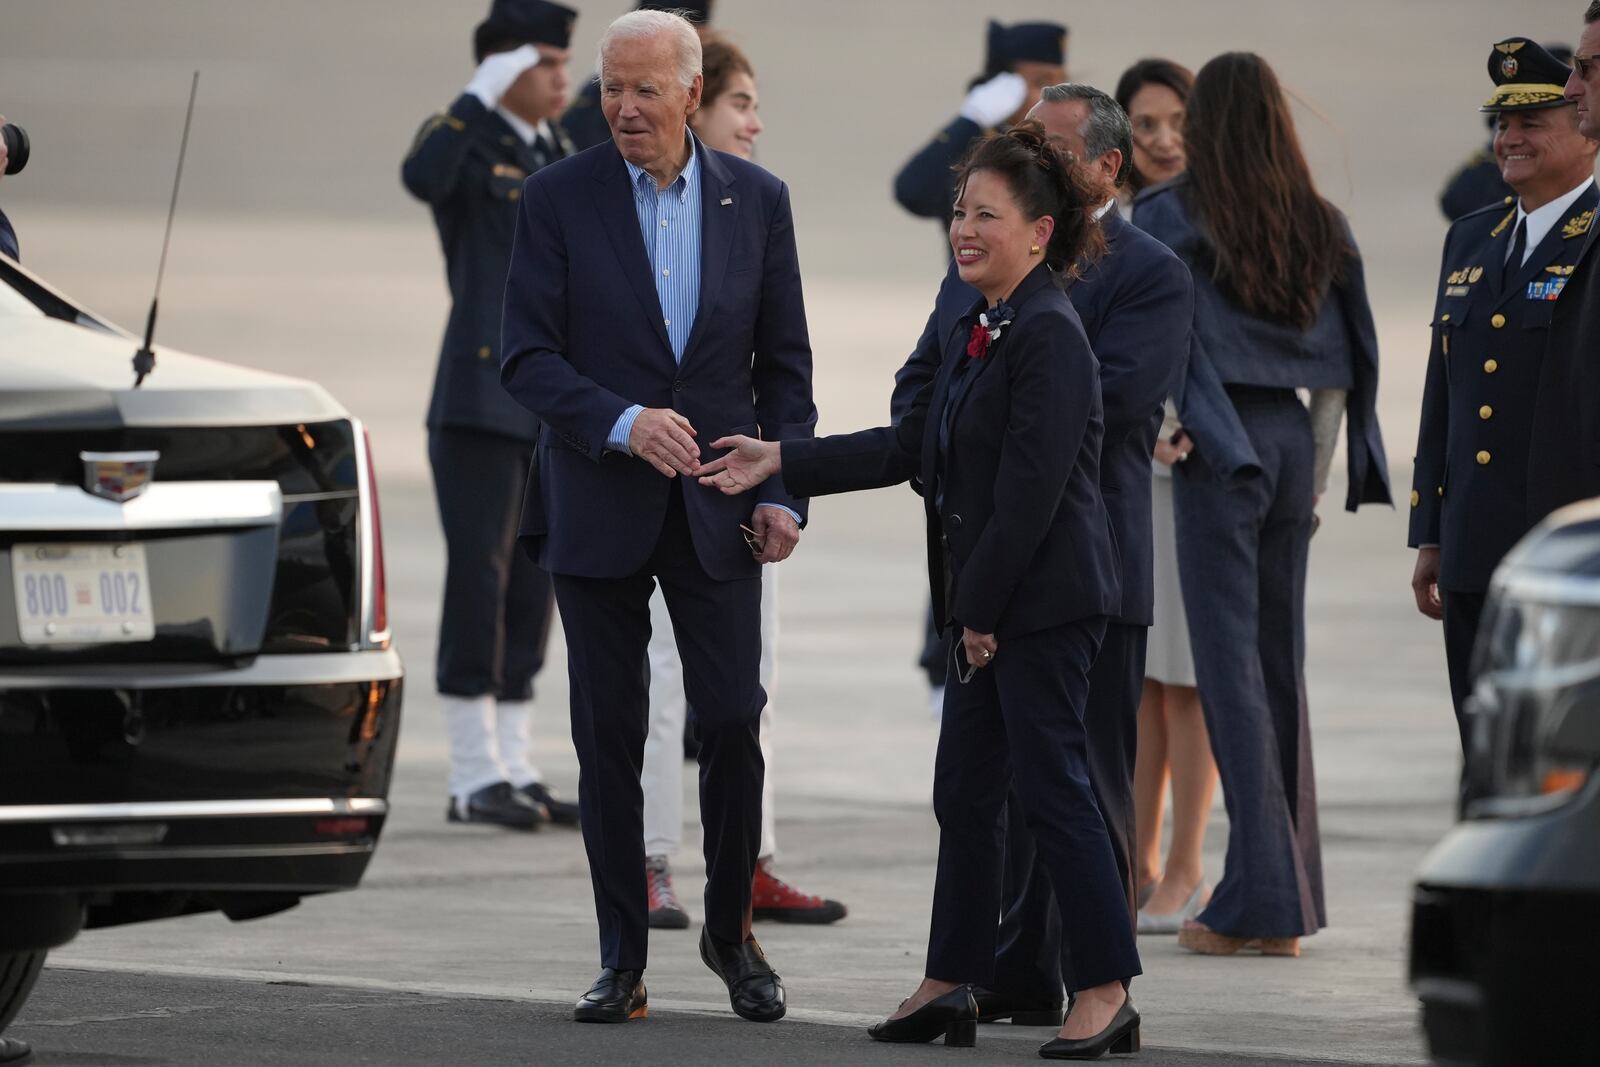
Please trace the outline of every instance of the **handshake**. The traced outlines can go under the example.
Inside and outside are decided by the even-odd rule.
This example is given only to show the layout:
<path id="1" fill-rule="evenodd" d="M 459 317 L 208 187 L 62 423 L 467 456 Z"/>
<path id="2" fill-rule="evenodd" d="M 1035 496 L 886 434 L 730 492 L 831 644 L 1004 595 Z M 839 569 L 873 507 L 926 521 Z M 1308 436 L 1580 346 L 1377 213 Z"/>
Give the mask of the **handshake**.
<path id="1" fill-rule="evenodd" d="M 727 495 L 737 495 L 755 488 L 782 469 L 780 444 L 737 435 L 711 441 L 711 447 L 730 449 L 724 456 L 702 464 L 693 426 L 678 411 L 662 408 L 646 408 L 637 415 L 629 434 L 629 447 L 635 457 L 645 460 L 666 477 L 697 477 L 702 485 L 716 488 Z M 752 518 L 752 528 L 745 528 L 746 540 L 759 563 L 780 562 L 791 554 L 799 538 L 799 525 L 787 509 L 774 505 L 758 505 Z"/>

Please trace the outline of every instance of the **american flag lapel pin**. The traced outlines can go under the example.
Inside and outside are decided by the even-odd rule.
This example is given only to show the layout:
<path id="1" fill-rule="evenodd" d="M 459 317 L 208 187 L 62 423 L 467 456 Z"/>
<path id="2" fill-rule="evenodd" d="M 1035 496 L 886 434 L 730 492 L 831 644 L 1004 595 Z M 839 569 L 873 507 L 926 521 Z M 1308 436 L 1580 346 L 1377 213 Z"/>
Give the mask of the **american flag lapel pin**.
<path id="1" fill-rule="evenodd" d="M 720 206 L 727 206 L 733 203 L 733 197 L 725 197 L 720 200 Z"/>

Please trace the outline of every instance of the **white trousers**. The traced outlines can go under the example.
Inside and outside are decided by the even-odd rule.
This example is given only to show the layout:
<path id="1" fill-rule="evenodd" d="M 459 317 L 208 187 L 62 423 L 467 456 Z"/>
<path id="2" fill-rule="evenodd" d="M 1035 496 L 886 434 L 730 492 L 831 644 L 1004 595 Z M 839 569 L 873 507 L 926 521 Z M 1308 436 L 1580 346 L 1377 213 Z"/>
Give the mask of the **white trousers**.
<path id="1" fill-rule="evenodd" d="M 644 802 L 644 840 L 646 856 L 677 854 L 683 838 L 683 736 L 687 711 L 682 672 L 669 614 L 659 587 L 651 600 L 651 637 L 648 648 L 650 674 L 649 697 L 649 725 L 641 777 Z M 766 768 L 762 801 L 760 857 L 774 856 L 776 850 L 774 817 L 773 700 L 775 681 L 775 655 L 778 630 L 777 565 L 763 565 L 762 578 L 760 682 L 768 697 L 760 718 L 760 744 Z"/>
<path id="2" fill-rule="evenodd" d="M 451 754 L 450 793 L 462 803 L 474 792 L 496 782 L 507 781 L 519 788 L 541 780 L 543 776 L 530 761 L 530 723 L 533 707 L 532 701 L 498 702 L 491 696 L 467 697 L 441 696 Z"/>

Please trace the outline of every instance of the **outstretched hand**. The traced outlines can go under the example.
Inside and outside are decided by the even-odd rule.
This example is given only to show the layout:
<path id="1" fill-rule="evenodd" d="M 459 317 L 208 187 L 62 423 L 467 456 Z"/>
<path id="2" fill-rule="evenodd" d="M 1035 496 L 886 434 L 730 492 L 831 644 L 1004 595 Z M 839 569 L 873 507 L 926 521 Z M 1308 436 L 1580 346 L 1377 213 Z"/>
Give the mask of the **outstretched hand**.
<path id="1" fill-rule="evenodd" d="M 754 488 L 781 470 L 781 452 L 779 443 L 762 441 L 741 435 L 716 439 L 709 447 L 730 449 L 724 456 L 700 466 L 695 472 L 701 484 L 716 488 L 728 495 L 737 495 Z"/>

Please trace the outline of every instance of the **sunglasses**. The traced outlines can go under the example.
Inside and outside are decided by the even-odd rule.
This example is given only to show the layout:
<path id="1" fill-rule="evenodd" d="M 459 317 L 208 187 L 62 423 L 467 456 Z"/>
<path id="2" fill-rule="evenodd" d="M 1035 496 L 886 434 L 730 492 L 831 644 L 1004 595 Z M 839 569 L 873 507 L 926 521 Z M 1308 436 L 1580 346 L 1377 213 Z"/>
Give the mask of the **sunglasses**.
<path id="1" fill-rule="evenodd" d="M 764 539 L 753 530 L 747 526 L 740 524 L 740 529 L 745 542 L 753 554 L 758 554 L 763 550 Z"/>

